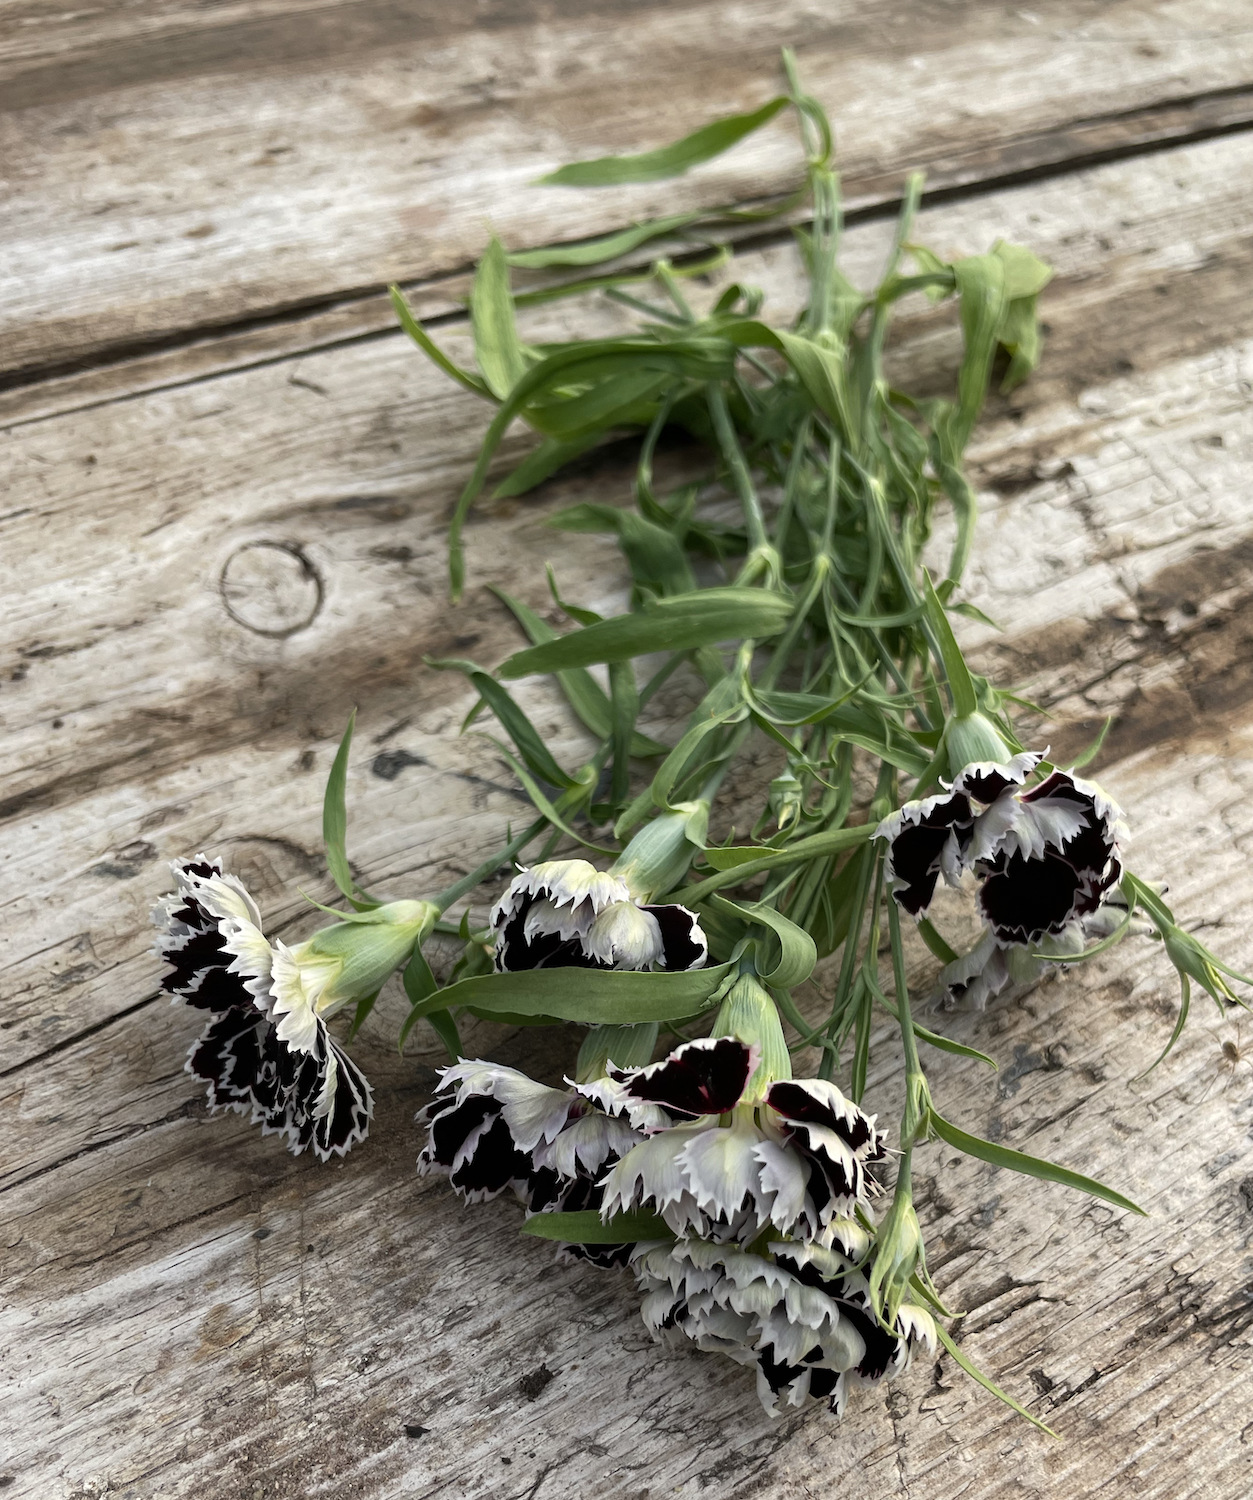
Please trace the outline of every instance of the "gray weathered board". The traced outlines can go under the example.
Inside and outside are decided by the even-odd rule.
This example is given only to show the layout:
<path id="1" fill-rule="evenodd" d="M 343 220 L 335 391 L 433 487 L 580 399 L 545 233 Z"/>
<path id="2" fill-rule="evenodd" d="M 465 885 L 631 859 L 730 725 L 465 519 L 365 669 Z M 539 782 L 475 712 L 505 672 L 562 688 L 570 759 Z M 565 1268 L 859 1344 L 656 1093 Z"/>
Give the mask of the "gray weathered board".
<path id="1" fill-rule="evenodd" d="M 542 563 L 554 560 L 569 596 L 620 606 L 624 577 L 607 542 L 546 531 L 544 516 L 573 498 L 626 499 L 625 469 L 614 453 L 524 501 L 483 507 L 469 534 L 470 590 L 458 610 L 443 595 L 443 524 L 487 416 L 394 333 L 381 287 L 398 277 L 464 353 L 457 297 L 490 224 L 515 248 L 602 230 L 663 208 L 776 193 L 796 161 L 782 128 L 678 184 L 580 196 L 526 185 L 566 158 L 652 145 L 773 92 L 776 47 L 789 42 L 837 121 L 854 217 L 846 249 L 855 278 L 872 275 L 904 171 L 924 165 L 937 189 L 918 236 L 955 253 L 1017 238 L 1057 265 L 1043 371 L 981 424 L 972 457 L 984 511 L 968 595 L 1005 628 L 966 633 L 981 662 L 1048 708 L 1040 737 L 1073 752 L 1116 715 L 1099 774 L 1130 811 L 1138 871 L 1168 878 L 1183 915 L 1234 961 L 1253 964 L 1253 804 L 1253 21 L 1243 0 L 1057 0 L 1025 7 L 908 1 L 432 4 L 158 0 L 85 10 L 8 0 L 0 24 L 0 129 L 4 144 L 0 713 L 3 717 L 0 1051 L 0 1496 L 67 1497 L 660 1497 L 1244 1497 L 1252 1491 L 1253 1059 L 1223 1061 L 1253 1033 L 1201 1006 L 1173 1058 L 1140 1082 L 1177 1014 L 1173 979 L 1152 947 L 1127 945 L 1086 971 L 945 1027 L 1000 1059 L 999 1075 L 940 1054 L 928 1059 L 938 1101 L 964 1126 L 1112 1180 L 1148 1207 L 1147 1221 L 927 1148 L 918 1168 L 935 1272 L 975 1359 L 1062 1435 L 1047 1440 L 939 1360 L 858 1399 L 840 1424 L 818 1410 L 770 1422 L 737 1366 L 649 1344 L 628 1278 L 554 1266 L 546 1246 L 519 1240 L 514 1205 L 464 1209 L 441 1182 L 415 1178 L 413 1112 L 427 1097 L 441 1053 L 423 1027 L 402 1062 L 392 1043 L 404 1000 L 387 991 L 355 1047 L 380 1095 L 373 1138 L 340 1165 L 292 1158 L 234 1117 L 212 1119 L 181 1064 L 196 1020 L 160 999 L 146 918 L 174 854 L 224 854 L 285 937 L 310 926 L 298 889 L 327 898 L 318 834 L 321 785 L 349 709 L 361 707 L 349 782 L 351 854 L 369 885 L 400 896 L 425 894 L 480 859 L 523 803 L 490 746 L 455 735 L 468 695 L 423 654 L 499 659 L 517 640 L 487 581 L 544 605 Z M 904 322 L 895 358 L 938 387 L 954 369 L 952 320 L 921 309 Z M 478 1026 L 470 1045 L 555 1078 L 578 1039 Z M 755 242 L 739 275 L 766 285 L 777 316 L 795 304 L 798 267 L 784 237 Z M 537 681 L 523 695 L 560 755 L 582 743 L 558 699 Z M 592 331 L 618 316 L 593 302 L 532 315 L 532 330 Z M 885 1028 L 870 1098 L 893 1121 L 900 1077 Z M 772 771 L 758 746 L 735 779 L 748 792 Z M 924 994 L 935 967 L 920 950 L 911 977 Z"/>

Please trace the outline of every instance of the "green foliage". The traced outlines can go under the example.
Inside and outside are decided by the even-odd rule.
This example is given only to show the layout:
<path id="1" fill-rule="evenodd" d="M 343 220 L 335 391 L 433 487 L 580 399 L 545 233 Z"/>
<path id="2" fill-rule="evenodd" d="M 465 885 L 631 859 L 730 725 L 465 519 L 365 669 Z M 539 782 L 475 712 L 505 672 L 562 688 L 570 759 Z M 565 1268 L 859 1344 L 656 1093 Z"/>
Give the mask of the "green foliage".
<path id="1" fill-rule="evenodd" d="M 853 1100 L 866 1092 L 881 1011 L 896 1020 L 907 1095 L 899 1144 L 906 1154 L 934 1139 L 973 1158 L 1082 1191 L 1139 1214 L 1132 1200 L 1087 1176 L 964 1132 L 933 1109 L 919 1045 L 996 1067 L 995 1059 L 913 1021 L 899 909 L 889 897 L 877 824 L 908 795 L 922 796 L 970 760 L 1003 758 L 1019 746 L 1006 706 L 1020 701 L 970 671 L 951 625 L 954 614 L 992 623 L 958 593 L 977 518 L 963 457 L 1001 358 L 1007 391 L 1033 370 L 1042 352 L 1037 303 L 1052 273 L 1029 249 L 998 241 L 984 252 L 948 260 L 912 240 L 923 181 L 908 179 L 888 258 L 876 285 L 858 290 L 839 268 L 842 213 L 829 124 L 785 54 L 789 91 L 755 111 L 720 119 L 659 150 L 574 164 L 543 178 L 548 185 L 602 187 L 668 179 L 716 156 L 791 107 L 805 160 L 800 185 L 763 209 L 678 212 L 578 243 L 510 253 L 493 237 L 478 267 L 470 300 L 478 374 L 460 369 L 435 345 L 393 289 L 401 326 L 443 372 L 496 407 L 449 527 L 452 596 L 465 585 L 464 526 L 512 422 L 528 424 L 538 443 L 495 488 L 496 496 L 524 494 L 594 447 L 633 434 L 641 440 L 632 505 L 588 497 L 549 518 L 556 531 L 602 534 L 620 549 L 633 583 L 628 610 L 609 619 L 564 598 L 551 571 L 550 594 L 575 627 L 558 632 L 527 603 L 496 590 L 529 642 L 492 671 L 463 660 L 437 663 L 464 673 L 511 741 L 497 746 L 535 808 L 535 822 L 437 900 L 441 909 L 468 894 L 541 835 L 546 858 L 561 838 L 618 857 L 625 838 L 674 833 L 681 848 L 648 897 L 697 907 L 711 945 L 711 967 L 690 973 L 621 973 L 573 968 L 498 975 L 463 918 L 464 955 L 441 989 L 419 951 L 404 974 L 411 1007 L 403 1033 L 427 1016 L 453 1055 L 459 1047 L 453 1010 L 516 1025 L 667 1026 L 707 1014 L 747 974 L 796 1034 L 791 1051 L 818 1046 L 825 1079 L 843 1065 Z M 715 239 L 744 221 L 792 216 L 804 201 L 809 219 L 795 234 L 810 286 L 801 314 L 782 328 L 766 315 L 763 293 L 732 279 L 715 299 L 700 280 L 733 254 Z M 914 293 L 952 307 L 963 353 L 947 395 L 912 393 L 887 378 L 896 308 Z M 1082 961 L 1122 938 L 1137 911 L 1149 917 L 1181 979 L 1181 1031 L 1195 982 L 1225 1006 L 1235 975 L 1183 930 L 1150 887 L 1126 877 L 1127 923 L 1103 943 L 1055 961 Z M 529 345 L 518 335 L 517 308 L 597 289 L 638 315 L 638 327 L 621 336 Z M 943 1314 L 929 1282 L 906 1169 L 901 1175 L 873 1282 L 881 1309 L 894 1310 L 910 1287 Z M 550 674 L 593 744 L 581 769 L 567 772 L 504 683 L 534 674 Z M 752 736 L 775 760 L 758 817 L 706 848 L 708 815 Z M 607 1226 L 591 1213 L 533 1215 L 526 1233 L 590 1245 L 669 1235 L 661 1221 L 622 1217 Z M 678 672 L 699 702 L 670 746 L 642 731 L 653 696 Z M 343 850 L 346 737 L 328 788 L 327 858 L 344 895 L 357 899 Z M 951 511 L 956 533 L 945 577 L 933 582 L 921 563 L 939 510 Z M 689 461 L 681 483 L 667 490 L 653 470 L 664 435 L 682 434 Z M 839 973 L 816 979 L 827 1013 L 811 1024 L 790 994 L 836 953 Z M 1028 1414 L 975 1369 L 941 1328 L 940 1339 L 962 1368 L 1024 1415 Z M 957 954 L 925 919 L 920 937 L 944 964 Z M 515 294 L 510 269 L 550 275 Z M 885 911 L 892 955 L 889 982 L 880 950 Z M 605 1033 L 593 1033 L 584 1059 L 605 1057 Z"/>

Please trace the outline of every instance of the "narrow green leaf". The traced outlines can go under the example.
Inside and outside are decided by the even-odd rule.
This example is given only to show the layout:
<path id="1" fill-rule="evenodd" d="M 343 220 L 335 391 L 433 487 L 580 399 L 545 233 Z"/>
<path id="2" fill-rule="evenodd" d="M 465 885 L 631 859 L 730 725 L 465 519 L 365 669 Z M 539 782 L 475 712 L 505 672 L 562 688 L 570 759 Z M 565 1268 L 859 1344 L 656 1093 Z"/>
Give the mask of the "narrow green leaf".
<path id="1" fill-rule="evenodd" d="M 578 784 L 555 760 L 545 742 L 528 717 L 502 684 L 473 662 L 459 659 L 438 659 L 423 658 L 432 668 L 462 671 L 511 737 L 519 753 L 531 771 L 552 786 L 567 790 Z"/>
<path id="2" fill-rule="evenodd" d="M 775 117 L 790 102 L 786 96 L 778 96 L 755 111 L 723 117 L 708 124 L 666 147 L 635 155 L 602 158 L 566 165 L 538 180 L 539 184 L 578 187 L 610 186 L 631 183 L 658 181 L 680 175 L 693 167 L 717 156 Z"/>
<path id="3" fill-rule="evenodd" d="M 961 1350 L 938 1320 L 935 1325 L 939 1341 L 962 1370 L 990 1393 L 1039 1429 L 1054 1438 L 1058 1438 L 1058 1434 L 1026 1409 L 980 1370 Z"/>
<path id="4" fill-rule="evenodd" d="M 631 662 L 615 662 L 610 665 L 611 706 L 613 718 L 611 737 L 611 797 L 615 807 L 620 807 L 630 795 L 630 744 L 639 707 L 639 694 Z"/>
<path id="5" fill-rule="evenodd" d="M 1188 975 L 1177 970 L 1181 988 L 1181 997 L 1179 1014 L 1168 1042 L 1151 1065 L 1135 1078 L 1137 1082 L 1155 1070 L 1171 1052 L 1184 1031 L 1190 1013 L 1191 997 L 1191 983 Z"/>
<path id="6" fill-rule="evenodd" d="M 494 395 L 503 401 L 526 373 L 527 363 L 517 334 L 508 267 L 503 246 L 494 234 L 477 268 L 471 293 L 471 315 L 477 361 L 485 382 Z"/>
<path id="7" fill-rule="evenodd" d="M 492 499 L 510 498 L 527 493 L 566 464 L 580 456 L 600 440 L 602 434 L 598 432 L 566 441 L 548 437 L 520 463 L 509 474 L 492 492 Z"/>
<path id="8" fill-rule="evenodd" d="M 415 344 L 442 370 L 452 379 L 474 393 L 486 397 L 491 394 L 486 384 L 477 376 L 455 364 L 433 341 L 413 314 L 399 287 L 393 283 L 389 288 L 391 302 L 403 329 Z"/>
<path id="9" fill-rule="evenodd" d="M 816 406 L 836 424 L 837 430 L 844 439 L 850 441 L 857 430 L 851 415 L 843 351 L 822 345 L 799 334 L 777 331 L 777 343 Z"/>
<path id="10" fill-rule="evenodd" d="M 483 487 L 495 451 L 512 421 L 545 392 L 561 387 L 593 384 L 607 375 L 620 374 L 635 368 L 646 368 L 700 381 L 721 379 L 732 372 L 733 354 L 725 340 L 695 337 L 676 339 L 663 345 L 644 337 L 589 341 L 561 347 L 547 354 L 518 381 L 501 405 L 487 430 L 473 471 L 457 501 L 449 527 L 449 567 L 450 591 L 454 601 L 460 598 L 464 585 L 464 549 L 461 538 L 467 515 Z"/>
<path id="11" fill-rule="evenodd" d="M 609 739 L 612 718 L 608 697 L 592 675 L 584 668 L 571 668 L 554 674 L 574 713 L 589 730 L 602 740 Z M 511 611 L 533 644 L 540 645 L 560 639 L 558 632 L 527 606 L 493 585 L 487 585 Z M 637 731 L 632 735 L 631 754 L 641 759 L 667 754 L 669 747 Z"/>
<path id="12" fill-rule="evenodd" d="M 936 1135 L 956 1150 L 998 1166 L 1030 1176 L 1074 1188 L 1141 1216 L 1147 1216 L 1145 1211 L 1128 1198 L 1096 1180 L 1053 1163 L 1010 1148 L 1000 1146 L 968 1133 L 943 1118 L 932 1108 L 929 1113 L 930 1124 Z"/>
<path id="13" fill-rule="evenodd" d="M 998 1065 L 994 1059 L 981 1051 L 957 1042 L 920 1024 L 911 1017 L 911 1028 L 916 1038 L 925 1042 L 936 1049 L 982 1062 L 994 1071 L 999 1071 Z M 889 1014 L 899 1021 L 900 1015 L 898 1007 L 874 983 L 873 988 L 875 997 Z"/>
<path id="14" fill-rule="evenodd" d="M 511 266 L 529 269 L 542 269 L 565 266 L 584 267 L 602 263 L 625 255 L 651 240 L 679 230 L 701 218 L 701 214 L 685 213 L 645 222 L 600 238 L 573 244 L 551 246 L 529 251 L 510 253 L 507 258 Z"/>
<path id="15" fill-rule="evenodd" d="M 438 984 L 420 947 L 416 947 L 402 974 L 402 982 L 407 996 L 413 1008 L 403 1024 L 399 1036 L 399 1050 L 403 1054 L 404 1046 L 410 1032 L 422 1013 L 416 1008 L 438 993 Z M 461 1056 L 460 1040 L 454 1020 L 448 1010 L 432 1010 L 424 1013 L 454 1062 Z"/>
<path id="16" fill-rule="evenodd" d="M 372 994 L 364 996 L 358 1001 L 350 1028 L 348 1040 L 350 1041 L 355 1037 L 373 1009 L 378 996 L 379 990 Z"/>
<path id="17" fill-rule="evenodd" d="M 568 1212 L 543 1212 L 529 1215 L 522 1226 L 522 1233 L 540 1238 L 580 1244 L 615 1244 L 674 1239 L 674 1233 L 659 1216 L 640 1212 L 616 1215 L 606 1225 L 596 1210 Z"/>
<path id="18" fill-rule="evenodd" d="M 917 929 L 928 949 L 946 965 L 955 962 L 959 956 L 944 939 L 927 918 L 920 918 L 917 922 Z"/>
<path id="19" fill-rule="evenodd" d="M 655 773 L 650 791 L 653 805 L 664 811 L 671 810 L 674 789 L 681 785 L 695 765 L 702 765 L 709 759 L 698 754 L 700 747 L 707 738 L 730 721 L 743 718 L 742 710 L 733 709 L 700 719 L 686 731 Z"/>
<path id="20" fill-rule="evenodd" d="M 1003 630 L 1003 626 L 989 616 L 982 610 L 968 601 L 963 601 L 949 606 L 951 612 L 960 614 L 965 617 L 975 620 L 997 631 Z"/>
<path id="21" fill-rule="evenodd" d="M 689 972 L 644 972 L 558 968 L 475 976 L 446 987 L 414 1007 L 420 1015 L 437 1008 L 467 1005 L 484 1014 L 526 1017 L 545 1015 L 589 1025 L 679 1020 L 702 1013 L 717 1001 L 719 989 L 732 970 L 731 963 Z"/>
<path id="22" fill-rule="evenodd" d="M 685 553 L 673 532 L 641 516 L 637 512 L 609 505 L 585 503 L 559 511 L 547 523 L 557 529 L 582 532 L 610 532 L 616 534 L 636 583 L 664 596 L 671 596 L 694 591 L 697 586 Z"/>
<path id="23" fill-rule="evenodd" d="M 790 599 L 760 589 L 714 588 L 662 600 L 646 611 L 611 618 L 511 656 L 499 669 L 501 677 L 510 678 L 624 660 L 659 651 L 681 652 L 725 641 L 747 639 L 762 640 L 780 633 L 794 608 Z"/>
<path id="24" fill-rule="evenodd" d="M 355 708 L 351 714 L 330 771 L 325 789 L 323 807 L 323 837 L 328 869 L 337 887 L 350 901 L 355 899 L 357 888 L 350 869 L 346 853 L 346 782 L 348 758 L 355 724 Z"/>
<path id="25" fill-rule="evenodd" d="M 999 1071 L 998 1065 L 994 1059 L 982 1051 L 957 1042 L 920 1024 L 914 1019 L 913 1030 L 916 1037 L 936 1049 L 981 1062 L 994 1071 Z"/>
<path id="26" fill-rule="evenodd" d="M 762 982 L 769 987 L 788 991 L 807 981 L 817 961 L 816 945 L 810 935 L 766 903 L 760 902 L 743 905 L 715 895 L 713 900 L 716 907 L 733 912 L 748 922 L 764 925 L 776 939 L 775 950 L 765 959 L 776 958 L 769 971 L 758 971 Z"/>
<path id="27" fill-rule="evenodd" d="M 755 874 L 807 861 L 812 858 L 840 853 L 868 842 L 873 835 L 875 824 L 871 823 L 820 833 L 798 840 L 775 853 L 761 856 L 675 892 L 669 899 L 685 904 L 701 900 L 723 887 L 735 885 Z"/>
<path id="28" fill-rule="evenodd" d="M 943 606 L 936 595 L 929 576 L 924 569 L 923 579 L 926 601 L 926 617 L 939 645 L 944 669 L 952 697 L 953 711 L 956 717 L 966 718 L 978 712 L 978 703 L 971 677 L 962 653 L 956 641 Z"/>
<path id="29" fill-rule="evenodd" d="M 425 1018 L 443 1045 L 451 1062 L 456 1062 L 465 1056 L 456 1022 L 448 1010 L 436 1010 L 427 1013 Z"/>
<path id="30" fill-rule="evenodd" d="M 585 847 L 595 852 L 612 856 L 618 851 L 598 845 L 579 834 L 567 821 L 564 811 L 573 811 L 573 807 L 564 808 L 559 804 L 555 804 L 549 799 L 526 769 L 510 752 L 507 748 L 492 736 L 484 735 L 494 745 L 518 777 L 537 811 L 556 828 Z M 586 801 L 592 789 L 584 783 L 576 783 L 571 790 L 582 792 L 579 802 Z M 565 804 L 570 793 L 559 800 Z"/>
<path id="31" fill-rule="evenodd" d="M 1071 769 L 1079 769 L 1088 765 L 1099 755 L 1116 715 L 1112 714 L 1107 717 L 1093 742 L 1071 762 Z"/>
<path id="32" fill-rule="evenodd" d="M 756 845 L 709 847 L 704 850 L 704 858 L 717 871 L 732 870 L 765 856 L 769 856 L 777 851 L 765 846 Z"/>

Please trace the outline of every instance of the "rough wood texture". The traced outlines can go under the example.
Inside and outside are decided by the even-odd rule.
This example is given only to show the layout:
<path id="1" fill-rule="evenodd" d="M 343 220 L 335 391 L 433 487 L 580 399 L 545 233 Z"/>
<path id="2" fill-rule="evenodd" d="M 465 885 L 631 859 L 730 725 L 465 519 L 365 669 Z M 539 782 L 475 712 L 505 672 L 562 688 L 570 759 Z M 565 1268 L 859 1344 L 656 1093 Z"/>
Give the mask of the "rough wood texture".
<path id="1" fill-rule="evenodd" d="M 647 142 L 764 94 L 772 48 L 790 38 L 839 114 L 856 192 L 874 204 L 918 161 L 967 188 L 924 213 L 918 237 L 958 251 L 1016 237 L 1058 265 L 1044 371 L 985 420 L 973 454 L 985 512 L 969 593 L 1006 631 L 968 631 L 982 659 L 1048 709 L 1039 736 L 1073 751 L 1115 712 L 1100 775 L 1132 813 L 1137 869 L 1171 878 L 1178 908 L 1246 966 L 1252 783 L 1253 317 L 1247 297 L 1253 141 L 1238 130 L 1253 69 L 1241 6 L 1068 3 L 1025 13 L 988 6 L 758 7 L 516 10 L 480 8 L 478 30 L 385 7 L 175 6 L 66 14 L 32 3 L 0 43 L 19 191 L 9 268 L 40 271 L 11 305 L 10 367 L 96 366 L 15 386 L 5 396 L 0 701 L 5 723 L 0 1138 L 0 1482 L 12 1497 L 413 1497 L 698 1496 L 1243 1498 L 1253 1486 L 1247 1430 L 1253 1173 L 1251 1064 L 1225 1065 L 1220 1043 L 1253 1039 L 1201 1007 L 1176 1056 L 1139 1084 L 1175 1016 L 1170 973 L 1147 944 L 949 1028 L 1002 1061 L 998 1076 L 940 1054 L 928 1060 L 938 1101 L 961 1124 L 1115 1181 L 1153 1212 L 1143 1223 L 928 1147 L 919 1164 L 936 1272 L 974 1357 L 1063 1434 L 1056 1446 L 939 1362 L 859 1401 L 839 1426 L 818 1412 L 769 1423 L 742 1372 L 709 1356 L 665 1356 L 647 1342 L 628 1280 L 554 1266 L 545 1246 L 521 1242 L 508 1204 L 469 1210 L 413 1171 L 413 1116 L 441 1059 L 424 1036 L 401 1063 L 390 1044 L 404 1002 L 386 992 L 356 1048 L 381 1097 L 374 1137 L 340 1166 L 292 1159 L 234 1118 L 211 1120 L 180 1063 L 195 1023 L 157 997 L 146 917 L 170 856 L 207 846 L 227 856 L 283 935 L 308 927 L 296 886 L 325 897 L 318 837 L 321 784 L 349 707 L 362 707 L 350 779 L 351 853 L 372 885 L 420 895 L 481 858 L 518 794 L 490 749 L 453 738 L 466 695 L 421 659 L 452 650 L 494 663 L 515 638 L 483 584 L 491 578 L 540 602 L 541 563 L 555 557 L 569 593 L 595 605 L 624 597 L 609 544 L 545 531 L 543 515 L 574 497 L 624 495 L 622 458 L 610 451 L 535 499 L 483 509 L 470 534 L 470 596 L 459 611 L 444 603 L 442 524 L 484 422 L 483 407 L 432 372 L 364 295 L 392 274 L 426 280 L 427 308 L 446 314 L 490 212 L 515 243 L 572 236 L 662 205 L 664 192 L 581 201 L 521 190 L 536 168 L 568 154 Z M 903 324 L 897 357 L 936 385 L 952 376 L 949 324 L 918 308 Z M 768 190 L 784 148 L 767 142 L 682 191 L 718 199 Z M 578 1043 L 483 1026 L 469 1042 L 554 1077 Z M 792 251 L 767 242 L 741 271 L 785 311 L 798 291 Z M 535 683 L 526 700 L 560 756 L 580 743 L 555 697 Z M 874 218 L 849 231 L 848 264 L 868 278 L 888 231 Z M 223 164 L 290 139 L 259 187 L 242 190 Z M 602 327 L 614 314 L 592 304 L 536 316 L 533 327 Z M 895 1117 L 900 1074 L 886 1062 L 871 1080 L 875 1107 Z M 990 189 L 979 182 L 1044 165 L 1045 180 Z M 911 977 L 925 990 L 935 966 L 920 952 Z"/>
<path id="2" fill-rule="evenodd" d="M 583 195 L 526 185 L 560 161 L 663 141 L 702 124 L 711 112 L 753 107 L 773 91 L 780 45 L 797 47 L 808 84 L 832 105 L 852 202 L 870 205 L 896 195 L 905 170 L 925 166 L 935 185 L 970 183 L 1145 144 L 1239 127 L 1253 118 L 1253 40 L 1231 0 L 1170 0 L 1147 9 L 1141 0 L 1058 0 L 1028 12 L 988 2 L 919 5 L 907 0 L 663 5 L 487 0 L 472 20 L 447 0 L 416 10 L 384 0 L 317 5 L 281 0 L 208 7 L 184 1 L 68 12 L 47 0 L 8 0 L 12 20 L 0 42 L 0 141 L 12 171 L 4 274 L 22 294 L 4 298 L 2 370 L 53 369 L 187 337 L 188 332 L 358 299 L 393 279 L 422 281 L 464 269 L 479 253 L 486 219 L 513 245 L 581 237 L 632 217 L 778 191 L 796 167 L 794 138 L 782 125 L 678 187 L 655 185 L 620 194 Z"/>

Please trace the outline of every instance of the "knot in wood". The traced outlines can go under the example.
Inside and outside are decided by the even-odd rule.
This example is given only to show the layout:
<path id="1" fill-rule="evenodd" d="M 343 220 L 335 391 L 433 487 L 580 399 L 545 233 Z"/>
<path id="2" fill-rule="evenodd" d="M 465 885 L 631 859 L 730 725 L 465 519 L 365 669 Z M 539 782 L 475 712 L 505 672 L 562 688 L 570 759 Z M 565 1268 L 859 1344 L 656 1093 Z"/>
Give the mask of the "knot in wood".
<path id="1" fill-rule="evenodd" d="M 220 576 L 220 591 L 226 610 L 235 621 L 255 633 L 270 637 L 286 637 L 310 626 L 323 604 L 323 582 L 315 566 L 296 543 L 261 540 L 244 543 L 227 559 Z"/>

